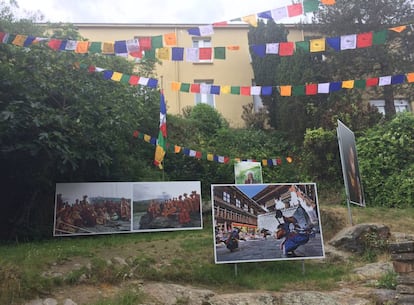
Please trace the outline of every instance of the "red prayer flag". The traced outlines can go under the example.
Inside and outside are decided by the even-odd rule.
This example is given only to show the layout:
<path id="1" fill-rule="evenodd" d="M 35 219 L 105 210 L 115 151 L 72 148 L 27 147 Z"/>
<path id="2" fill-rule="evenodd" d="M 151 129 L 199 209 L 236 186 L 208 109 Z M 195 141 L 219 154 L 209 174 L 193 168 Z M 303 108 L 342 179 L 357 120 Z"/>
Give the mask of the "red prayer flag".
<path id="1" fill-rule="evenodd" d="M 309 84 L 305 86 L 305 91 L 306 95 L 316 95 L 318 91 L 318 84 Z"/>
<path id="2" fill-rule="evenodd" d="M 371 32 L 366 32 L 368 33 L 363 33 L 357 34 L 357 48 L 360 48 L 371 47 L 373 43 L 373 33 Z"/>
<path id="3" fill-rule="evenodd" d="M 200 159 L 202 158 L 202 152 L 198 151 L 196 151 L 195 158 Z"/>
<path id="4" fill-rule="evenodd" d="M 151 37 L 140 37 L 138 38 L 140 49 L 144 51 L 146 50 L 150 50 L 152 46 L 151 41 Z"/>
<path id="5" fill-rule="evenodd" d="M 212 24 L 214 28 L 215 27 L 223 27 L 228 25 L 228 22 L 227 21 L 223 21 L 221 22 L 216 22 Z"/>
<path id="6" fill-rule="evenodd" d="M 58 50 L 60 47 L 62 43 L 62 40 L 56 39 L 51 39 L 48 43 L 48 45 L 51 49 Z"/>
<path id="7" fill-rule="evenodd" d="M 191 84 L 190 88 L 190 92 L 195 93 L 200 93 L 200 84 Z"/>
<path id="8" fill-rule="evenodd" d="M 205 47 L 203 48 L 199 48 L 199 60 L 211 60 L 212 58 L 212 48 L 210 47 Z"/>
<path id="9" fill-rule="evenodd" d="M 294 43 L 292 42 L 280 42 L 279 45 L 279 56 L 292 56 L 294 52 Z"/>
<path id="10" fill-rule="evenodd" d="M 132 85 L 138 85 L 139 79 L 140 77 L 135 75 L 131 75 L 129 80 L 129 84 Z"/>
<path id="11" fill-rule="evenodd" d="M 367 87 L 372 86 L 377 86 L 378 84 L 378 80 L 380 79 L 376 78 L 370 78 L 366 80 L 366 85 Z"/>
<path id="12" fill-rule="evenodd" d="M 251 87 L 247 86 L 242 86 L 241 88 L 240 86 L 240 91 L 241 95 L 250 96 L 251 94 Z"/>
<path id="13" fill-rule="evenodd" d="M 303 13 L 303 8 L 302 3 L 298 3 L 296 4 L 288 5 L 287 7 L 288 13 L 288 17 L 292 17 L 302 15 Z"/>

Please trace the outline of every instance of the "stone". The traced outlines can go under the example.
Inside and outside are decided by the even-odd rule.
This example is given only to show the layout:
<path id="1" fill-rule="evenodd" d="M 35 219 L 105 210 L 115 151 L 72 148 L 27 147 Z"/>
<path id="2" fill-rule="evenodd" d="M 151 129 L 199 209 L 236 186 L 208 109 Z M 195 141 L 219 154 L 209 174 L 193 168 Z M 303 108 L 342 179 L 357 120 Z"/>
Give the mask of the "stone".
<path id="1" fill-rule="evenodd" d="M 63 305 L 76 305 L 78 304 L 73 301 L 74 300 L 69 299 L 65 299 Z"/>
<path id="2" fill-rule="evenodd" d="M 126 260 L 120 257 L 113 257 L 112 259 L 112 263 L 113 262 L 122 266 L 128 266 L 127 262 L 125 261 Z"/>
<path id="3" fill-rule="evenodd" d="M 365 265 L 361 267 L 353 269 L 355 273 L 359 278 L 363 280 L 374 279 L 378 279 L 382 276 L 388 273 L 393 271 L 393 267 L 392 263 L 388 262 L 376 262 L 378 263 L 373 263 Z"/>
<path id="4" fill-rule="evenodd" d="M 396 304 L 401 305 L 413 305 L 414 303 L 414 295 L 400 295 L 397 297 L 397 301 Z"/>
<path id="5" fill-rule="evenodd" d="M 408 274 L 399 275 L 397 278 L 397 283 L 399 284 L 414 285 L 414 274 L 406 273 Z"/>
<path id="6" fill-rule="evenodd" d="M 58 303 L 59 302 L 55 299 L 51 298 L 46 298 L 48 299 L 43 300 L 43 305 L 57 305 Z"/>
<path id="7" fill-rule="evenodd" d="M 406 273 L 413 272 L 414 270 L 414 262 L 409 263 L 405 262 L 397 261 L 393 261 L 393 265 L 395 272 L 400 273 Z"/>
<path id="8" fill-rule="evenodd" d="M 329 244 L 335 247 L 345 251 L 356 253 L 363 253 L 366 249 L 367 243 L 366 236 L 369 234 L 376 234 L 375 241 L 376 239 L 379 243 L 381 240 L 385 243 L 391 235 L 390 234 L 390 230 L 388 226 L 381 224 L 373 224 L 360 224 L 345 228 L 333 237 L 329 242 Z"/>
<path id="9" fill-rule="evenodd" d="M 414 252 L 410 253 L 392 253 L 391 255 L 391 259 L 394 261 L 414 261 Z"/>
<path id="10" fill-rule="evenodd" d="M 27 305 L 43 305 L 43 300 L 41 299 L 37 299 L 36 300 L 32 300 L 29 302 L 24 304 Z"/>
<path id="11" fill-rule="evenodd" d="M 392 253 L 405 253 L 414 252 L 414 241 L 401 241 L 403 242 L 391 243 L 389 245 L 389 251 Z"/>
<path id="12" fill-rule="evenodd" d="M 401 285 L 397 285 L 396 290 L 399 294 L 407 294 L 414 295 L 414 286 L 412 285 L 405 285 L 399 284 Z"/>

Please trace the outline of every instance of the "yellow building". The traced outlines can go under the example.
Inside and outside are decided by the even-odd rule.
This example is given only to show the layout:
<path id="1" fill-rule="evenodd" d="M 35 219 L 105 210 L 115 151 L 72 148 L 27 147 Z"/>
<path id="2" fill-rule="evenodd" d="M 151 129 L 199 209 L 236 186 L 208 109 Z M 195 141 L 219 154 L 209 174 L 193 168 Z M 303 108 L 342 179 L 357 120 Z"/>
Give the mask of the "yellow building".
<path id="1" fill-rule="evenodd" d="M 175 82 L 195 84 L 200 83 L 213 84 L 221 86 L 252 86 L 254 76 L 251 64 L 247 33 L 248 33 L 248 25 L 243 23 L 231 24 L 224 27 L 214 27 L 214 34 L 207 36 L 193 36 L 188 34 L 188 29 L 196 28 L 200 25 L 184 24 L 74 24 L 81 35 L 91 41 L 111 41 L 135 39 L 141 37 L 150 37 L 174 33 L 177 39 L 176 46 L 185 48 L 200 47 L 226 47 L 226 58 L 208 60 L 197 62 L 188 62 L 185 58 L 181 61 L 163 60 L 161 65 L 157 64 L 156 69 L 157 78 L 164 89 L 168 113 L 175 114 L 182 114 L 182 110 L 188 106 L 193 106 L 199 103 L 207 103 L 216 108 L 233 127 L 243 127 L 244 123 L 241 117 L 244 105 L 254 102 L 260 105 L 260 98 L 256 96 L 229 94 L 201 94 L 183 92 L 171 89 L 171 84 Z M 301 31 L 292 28 L 288 37 L 290 41 L 303 40 L 303 35 Z M 232 46 L 234 50 L 230 50 Z"/>
<path id="2" fill-rule="evenodd" d="M 181 114 L 186 107 L 195 105 L 199 103 L 206 103 L 218 110 L 230 124 L 231 127 L 244 127 L 244 122 L 241 117 L 243 112 L 243 106 L 253 102 L 255 109 L 261 106 L 260 95 L 228 94 L 212 94 L 184 92 L 176 89 L 172 90 L 172 83 L 201 84 L 213 84 L 221 87 L 226 86 L 254 86 L 254 75 L 251 63 L 248 39 L 249 25 L 244 23 L 234 23 L 221 27 L 214 27 L 214 34 L 206 36 L 195 36 L 189 35 L 188 30 L 200 27 L 199 25 L 191 24 L 102 24 L 79 23 L 74 25 L 83 37 L 90 41 L 111 42 L 122 40 L 137 39 L 143 37 L 151 37 L 169 34 L 174 34 L 176 41 L 175 48 L 226 47 L 226 59 L 220 59 L 204 60 L 196 62 L 187 61 L 185 57 L 181 60 L 162 60 L 162 64 L 156 64 L 156 72 L 159 86 L 163 87 L 165 95 L 168 114 Z M 307 40 L 306 34 L 295 25 L 284 25 L 289 29 L 288 41 L 294 42 Z M 414 105 L 403 97 L 397 96 L 395 103 L 397 111 L 410 111 Z M 373 96 L 367 91 L 367 102 L 377 107 L 380 112 L 384 113 L 384 101 L 379 97 Z M 314 33 L 309 33 L 314 37 Z"/>

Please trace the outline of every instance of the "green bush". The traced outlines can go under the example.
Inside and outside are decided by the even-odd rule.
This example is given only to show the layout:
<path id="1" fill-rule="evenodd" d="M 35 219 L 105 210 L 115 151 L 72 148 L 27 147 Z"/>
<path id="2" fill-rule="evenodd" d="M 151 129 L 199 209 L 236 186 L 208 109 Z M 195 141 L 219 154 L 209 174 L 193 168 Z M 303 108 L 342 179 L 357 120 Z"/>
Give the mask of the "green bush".
<path id="1" fill-rule="evenodd" d="M 378 206 L 395 207 L 412 207 L 414 204 L 413 188 L 414 176 L 414 155 L 412 152 L 414 145 L 414 115 L 410 113 L 400 113 L 393 120 L 377 126 L 368 130 L 365 135 L 357 139 L 358 156 L 363 185 L 367 204 Z"/>

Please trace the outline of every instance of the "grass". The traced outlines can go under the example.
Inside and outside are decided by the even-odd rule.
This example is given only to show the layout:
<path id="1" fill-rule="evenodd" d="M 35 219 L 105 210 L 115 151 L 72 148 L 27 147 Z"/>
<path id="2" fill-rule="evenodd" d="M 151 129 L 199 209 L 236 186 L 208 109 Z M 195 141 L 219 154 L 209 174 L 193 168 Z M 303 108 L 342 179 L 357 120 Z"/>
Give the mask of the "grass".
<path id="1" fill-rule="evenodd" d="M 115 284 L 131 279 L 138 279 L 196 285 L 225 292 L 237 290 L 256 290 L 283 291 L 300 289 L 325 290 L 334 290 L 338 283 L 349 278 L 351 271 L 364 257 L 352 259 L 350 264 L 339 264 L 325 260 L 305 260 L 302 266 L 302 261 L 251 262 L 237 265 L 237 277 L 234 264 L 214 264 L 213 241 L 211 222 L 211 215 L 204 218 L 205 224 L 203 230 L 110 235 L 58 238 L 44 241 L 19 244 L 0 244 L 0 304 L 17 304 L 23 300 L 47 294 L 55 288 L 64 285 L 78 285 L 81 279 L 92 286 L 104 283 Z M 396 209 L 351 207 L 354 224 L 371 222 L 387 224 L 393 232 L 414 233 L 414 209 Z M 321 206 L 321 218 L 324 238 L 325 242 L 348 223 L 348 211 L 346 206 L 334 205 Z M 123 292 L 112 300 L 99 300 L 95 305 L 106 305 L 115 304 L 128 305 L 143 297 L 138 293 Z M 128 266 L 110 264 L 109 260 L 117 256 L 126 258 Z M 394 285 L 394 275 L 390 274 L 382 279 L 381 285 L 387 287 Z M 41 276 L 48 269 L 55 269 L 62 272 L 61 276 L 51 277 Z M 73 270 L 73 262 L 82 262 L 79 268 Z M 179 301 L 184 304 L 186 300 Z"/>

